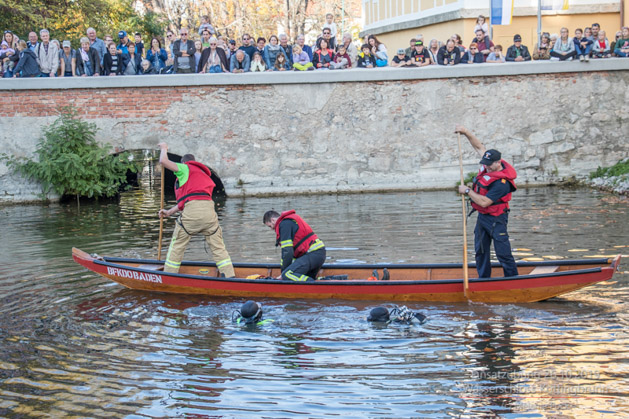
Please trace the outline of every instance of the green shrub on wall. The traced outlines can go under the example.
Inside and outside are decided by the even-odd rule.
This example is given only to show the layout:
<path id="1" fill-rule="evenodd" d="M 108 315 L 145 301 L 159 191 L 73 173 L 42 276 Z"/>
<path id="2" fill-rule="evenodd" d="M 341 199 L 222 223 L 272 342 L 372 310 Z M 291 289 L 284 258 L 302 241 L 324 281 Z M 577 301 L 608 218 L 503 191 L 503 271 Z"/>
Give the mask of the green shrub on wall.
<path id="1" fill-rule="evenodd" d="M 55 122 L 43 130 L 43 135 L 36 148 L 37 159 L 20 158 L 2 153 L 2 160 L 6 161 L 7 166 L 28 178 L 39 181 L 42 185 L 45 198 L 52 190 L 60 195 L 76 196 L 78 202 L 79 197 L 114 197 L 126 182 L 127 171 L 137 172 L 139 168 L 131 159 L 127 152 L 112 156 L 110 147 L 101 146 L 95 141 L 96 125 L 82 120 L 78 117 L 77 110 L 72 107 L 62 107 L 60 111 L 60 116 Z"/>

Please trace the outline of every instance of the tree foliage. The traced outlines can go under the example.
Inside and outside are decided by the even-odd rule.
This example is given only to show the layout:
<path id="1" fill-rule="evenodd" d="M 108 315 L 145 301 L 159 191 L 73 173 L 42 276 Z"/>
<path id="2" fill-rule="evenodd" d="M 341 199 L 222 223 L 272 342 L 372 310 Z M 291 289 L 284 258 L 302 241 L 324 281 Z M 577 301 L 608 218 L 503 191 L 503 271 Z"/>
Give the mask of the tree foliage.
<path id="1" fill-rule="evenodd" d="M 48 195 L 52 189 L 59 195 L 68 195 L 92 197 L 110 197 L 116 195 L 126 182 L 127 171 L 137 172 L 139 168 L 129 157 L 128 153 L 112 155 L 108 147 L 101 146 L 95 141 L 96 125 L 82 120 L 78 118 L 77 110 L 71 107 L 60 108 L 60 116 L 55 122 L 45 129 L 36 149 L 37 160 L 2 155 L 8 166 L 26 177 L 41 182 L 44 195 Z"/>
<path id="2" fill-rule="evenodd" d="M 1 0 L 0 5 L 0 28 L 11 30 L 25 40 L 30 30 L 39 33 L 39 29 L 46 28 L 51 32 L 51 39 L 70 40 L 77 48 L 79 39 L 85 35 L 88 27 L 94 27 L 101 38 L 106 34 L 115 34 L 121 30 L 141 32 L 145 36 L 151 36 L 162 35 L 167 25 L 167 20 L 150 9 L 140 14 L 134 7 L 134 0 Z"/>

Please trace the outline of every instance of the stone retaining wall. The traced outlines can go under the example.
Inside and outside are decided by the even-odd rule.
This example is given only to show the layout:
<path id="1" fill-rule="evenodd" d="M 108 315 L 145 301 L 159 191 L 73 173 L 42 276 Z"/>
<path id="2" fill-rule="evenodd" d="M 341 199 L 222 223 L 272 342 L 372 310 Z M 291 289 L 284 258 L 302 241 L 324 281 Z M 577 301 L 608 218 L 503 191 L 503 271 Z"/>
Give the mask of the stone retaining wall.
<path id="1" fill-rule="evenodd" d="M 15 155 L 31 155 L 43 127 L 53 121 L 57 106 L 71 104 L 80 109 L 83 117 L 96 123 L 100 129 L 97 137 L 101 142 L 129 150 L 155 148 L 159 141 L 167 141 L 173 154 L 191 153 L 217 171 L 230 195 L 363 191 L 449 188 L 459 179 L 457 138 L 453 132 L 456 122 L 470 127 L 490 148 L 497 148 L 519 171 L 519 183 L 546 184 L 569 176 L 584 177 L 598 166 L 610 166 L 629 154 L 629 60 L 613 59 L 580 63 L 539 62 L 527 63 L 468 65 L 414 69 L 388 69 L 247 74 L 80 78 L 74 79 L 0 80 L 0 88 L 5 90 L 5 102 L 0 111 L 2 150 Z M 0 164 L 0 203 L 33 200 L 32 193 L 25 193 L 4 165 Z M 465 173 L 476 170 L 478 158 L 464 141 Z"/>

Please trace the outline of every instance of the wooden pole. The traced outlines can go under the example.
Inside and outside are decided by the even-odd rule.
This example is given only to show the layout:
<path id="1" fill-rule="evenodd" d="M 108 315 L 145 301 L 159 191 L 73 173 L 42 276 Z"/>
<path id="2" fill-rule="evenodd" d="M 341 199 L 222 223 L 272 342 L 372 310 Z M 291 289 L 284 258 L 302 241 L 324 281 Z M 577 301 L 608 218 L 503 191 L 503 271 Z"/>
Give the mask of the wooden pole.
<path id="1" fill-rule="evenodd" d="M 164 195 L 165 173 L 165 169 L 163 165 L 161 165 L 160 184 L 160 210 L 164 210 Z M 163 229 L 164 218 L 160 216 L 160 225 L 158 243 L 158 260 L 161 260 L 162 243 Z"/>
<path id="2" fill-rule="evenodd" d="M 461 195 L 462 204 L 463 226 L 463 261 L 464 283 L 464 295 L 469 301 L 469 283 L 467 251 L 467 243 L 466 220 L 466 211 L 465 196 Z M 461 185 L 464 185 L 464 179 L 462 157 L 462 152 L 460 132 L 458 134 L 459 161 L 460 167 L 460 179 Z"/>

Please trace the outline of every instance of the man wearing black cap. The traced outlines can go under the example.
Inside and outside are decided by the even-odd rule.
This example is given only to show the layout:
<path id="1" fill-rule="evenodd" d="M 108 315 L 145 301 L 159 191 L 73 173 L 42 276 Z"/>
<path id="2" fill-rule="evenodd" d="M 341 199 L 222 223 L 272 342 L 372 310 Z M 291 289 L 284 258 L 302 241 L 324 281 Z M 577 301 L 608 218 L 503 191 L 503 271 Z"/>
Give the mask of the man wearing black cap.
<path id="1" fill-rule="evenodd" d="M 468 195 L 472 202 L 472 207 L 479 213 L 475 231 L 475 251 L 476 267 L 480 278 L 486 278 L 491 277 L 490 244 L 493 239 L 496 255 L 503 268 L 505 277 L 518 275 L 516 264 L 512 254 L 507 228 L 509 207 L 512 193 L 516 188 L 514 181 L 517 176 L 515 169 L 508 163 L 501 159 L 501 153 L 493 149 L 487 150 L 480 140 L 464 126 L 456 125 L 455 132 L 466 136 L 472 146 L 482 157 L 480 162 L 482 166 L 471 187 L 464 185 L 459 185 L 459 193 Z"/>
<path id="2" fill-rule="evenodd" d="M 527 47 L 522 44 L 522 38 L 518 33 L 514 37 L 514 45 L 509 47 L 505 56 L 506 61 L 513 61 L 517 62 L 524 61 L 531 61 L 531 56 Z"/>

